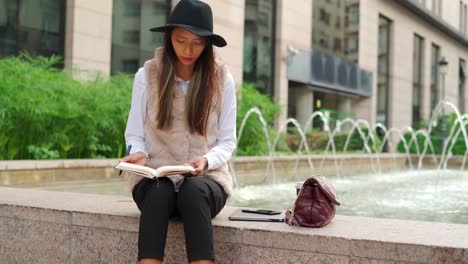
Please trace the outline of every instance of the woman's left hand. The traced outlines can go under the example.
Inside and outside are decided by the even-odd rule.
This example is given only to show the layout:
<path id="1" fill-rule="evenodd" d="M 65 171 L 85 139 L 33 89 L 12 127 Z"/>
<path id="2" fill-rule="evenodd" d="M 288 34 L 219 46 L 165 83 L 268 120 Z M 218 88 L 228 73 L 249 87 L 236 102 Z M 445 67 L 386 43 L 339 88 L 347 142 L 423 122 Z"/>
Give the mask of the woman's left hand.
<path id="1" fill-rule="evenodd" d="M 193 167 L 195 170 L 196 171 L 191 173 L 196 176 L 203 172 L 208 165 L 208 162 L 206 158 L 202 156 L 198 156 L 196 157 L 184 164 L 184 165 L 188 165 Z"/>

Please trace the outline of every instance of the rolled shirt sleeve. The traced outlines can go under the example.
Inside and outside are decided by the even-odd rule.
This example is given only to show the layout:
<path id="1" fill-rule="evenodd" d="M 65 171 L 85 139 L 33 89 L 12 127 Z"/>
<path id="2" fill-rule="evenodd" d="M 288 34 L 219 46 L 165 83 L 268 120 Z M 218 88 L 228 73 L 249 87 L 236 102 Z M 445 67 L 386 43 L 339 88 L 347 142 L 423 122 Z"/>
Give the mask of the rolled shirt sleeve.
<path id="1" fill-rule="evenodd" d="M 144 68 L 140 68 L 135 75 L 132 93 L 131 107 L 129 112 L 125 134 L 126 143 L 127 147 L 131 145 L 132 146 L 129 155 L 140 151 L 144 153 L 148 156 L 148 152 L 145 145 L 144 126 L 144 122 L 146 115 L 147 94 L 146 93 L 146 82 Z"/>

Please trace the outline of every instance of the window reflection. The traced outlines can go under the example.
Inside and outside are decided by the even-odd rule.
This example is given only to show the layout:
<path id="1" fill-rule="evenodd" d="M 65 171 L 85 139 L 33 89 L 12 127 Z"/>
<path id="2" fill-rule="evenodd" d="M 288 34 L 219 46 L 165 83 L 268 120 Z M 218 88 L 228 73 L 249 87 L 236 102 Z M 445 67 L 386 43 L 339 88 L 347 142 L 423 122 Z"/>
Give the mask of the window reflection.
<path id="1" fill-rule="evenodd" d="M 413 127 L 420 121 L 421 117 L 421 111 L 422 89 L 422 73 L 423 51 L 423 43 L 424 39 L 418 35 L 414 34 L 413 53 L 413 82 L 412 105 L 412 117 Z"/>
<path id="2" fill-rule="evenodd" d="M 359 0 L 313 0 L 313 6 L 312 39 L 312 47 L 319 50 L 332 55 L 343 58 L 351 62 L 357 63 L 359 50 Z"/>
<path id="3" fill-rule="evenodd" d="M 377 92 L 377 114 L 376 121 L 388 126 L 388 118 L 389 84 L 389 71 L 390 51 L 391 53 L 389 42 L 390 44 L 391 33 L 391 20 L 379 14 L 378 46 L 378 59 Z"/>
<path id="4" fill-rule="evenodd" d="M 115 74 L 119 72 L 134 73 L 142 66 L 145 61 L 153 57 L 154 49 L 160 45 L 162 41 L 163 33 L 150 32 L 149 29 L 156 26 L 164 25 L 171 10 L 171 0 L 114 0 L 113 5 L 112 32 L 112 38 L 111 73 Z"/>
<path id="5" fill-rule="evenodd" d="M 430 97 L 430 110 L 432 111 L 436 106 L 438 99 L 438 86 L 439 88 L 438 82 L 439 78 L 438 73 L 439 68 L 438 67 L 438 63 L 440 59 L 440 49 L 438 45 L 432 44 L 431 51 L 431 76 Z"/>
<path id="6" fill-rule="evenodd" d="M 274 38 L 275 0 L 246 0 L 245 10 L 244 47 L 243 72 L 243 77 L 245 81 L 255 83 L 258 90 L 269 95 L 273 96 L 274 91 L 273 84 L 274 58 Z"/>
<path id="7" fill-rule="evenodd" d="M 460 112 L 465 112 L 465 102 L 464 104 L 465 98 L 465 91 L 466 69 L 466 65 L 465 60 L 464 60 L 460 58 L 459 61 L 459 75 L 458 73 L 459 79 L 458 85 L 459 91 L 459 100 L 458 105 Z"/>
<path id="8" fill-rule="evenodd" d="M 125 6 L 124 11 L 124 15 L 126 16 L 135 17 L 139 17 L 141 14 L 141 2 L 139 1 L 129 0 L 125 0 L 124 5 Z"/>
<path id="9" fill-rule="evenodd" d="M 65 15 L 65 1 L 59 0 L 0 0 L 0 57 L 11 56 L 16 56 L 21 52 L 25 51 L 33 55 L 39 55 L 46 56 L 57 55 L 64 56 L 64 37 Z"/>

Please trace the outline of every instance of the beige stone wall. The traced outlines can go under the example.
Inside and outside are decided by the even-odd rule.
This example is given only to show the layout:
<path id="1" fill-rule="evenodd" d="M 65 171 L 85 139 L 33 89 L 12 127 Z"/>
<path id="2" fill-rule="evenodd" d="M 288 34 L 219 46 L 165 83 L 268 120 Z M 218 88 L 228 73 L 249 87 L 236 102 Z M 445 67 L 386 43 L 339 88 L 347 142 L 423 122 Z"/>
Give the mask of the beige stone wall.
<path id="1" fill-rule="evenodd" d="M 462 22 L 459 21 L 459 24 L 462 23 L 463 23 L 463 25 L 459 25 L 459 30 L 463 33 L 463 35 L 468 37 L 468 4 L 468 0 L 460 0 L 464 3 L 463 4 L 461 7 L 459 3 L 458 10 L 458 16 L 460 20 L 460 9 L 463 9 L 463 12 L 467 12 L 465 15 L 467 17 L 462 18 Z"/>
<path id="2" fill-rule="evenodd" d="M 361 0 L 360 15 L 360 46 L 359 63 L 362 68 L 370 70 L 374 73 L 373 88 L 373 97 L 361 100 L 356 104 L 356 111 L 359 117 L 375 122 L 376 108 L 377 59 L 378 39 L 378 19 L 381 14 L 392 20 L 390 70 L 390 85 L 389 126 L 400 128 L 411 124 L 411 117 L 413 58 L 413 42 L 415 33 L 424 38 L 423 79 L 423 117 L 428 120 L 430 112 L 429 94 L 430 96 L 431 60 L 430 56 L 432 43 L 439 45 L 441 49 L 441 56 L 445 56 L 449 62 L 448 72 L 445 81 L 446 98 L 458 105 L 458 77 L 459 57 L 468 61 L 468 49 L 442 32 L 438 30 L 404 8 L 390 1 Z"/>
<path id="3" fill-rule="evenodd" d="M 313 92 L 305 86 L 301 86 L 293 88 L 289 87 L 289 96 L 294 98 L 290 98 L 295 102 L 296 114 L 296 118 L 302 127 L 304 129 L 313 111 L 313 103 L 314 101 L 313 96 Z M 292 107 L 294 106 L 289 106 Z"/>
<path id="4" fill-rule="evenodd" d="M 358 61 L 360 68 L 373 72 L 373 95 L 376 94 L 377 75 L 375 70 L 377 65 L 377 48 L 378 44 L 377 40 L 378 22 L 378 16 L 373 13 L 372 9 L 368 7 L 369 3 L 374 5 L 373 1 L 360 0 L 360 11 L 359 18 L 360 22 L 359 39 L 359 57 Z M 354 109 L 358 118 L 364 119 L 374 123 L 376 119 L 376 98 L 373 96 L 368 98 L 364 97 L 359 100 L 357 100 Z"/>
<path id="5" fill-rule="evenodd" d="M 309 50 L 311 46 L 312 18 L 312 0 L 299 0 L 291 1 L 281 0 L 277 2 L 276 39 L 275 70 L 275 99 L 281 106 L 282 110 L 282 114 L 277 123 L 277 126 L 282 126 L 286 120 L 287 115 L 288 93 L 287 66 L 288 46 L 290 46 L 300 50 Z"/>
<path id="6" fill-rule="evenodd" d="M 65 50 L 65 68 L 77 68 L 101 72 L 106 75 L 110 74 L 111 52 L 112 13 L 112 0 L 102 0 L 98 1 L 86 0 L 67 0 L 67 18 Z"/>
<path id="7" fill-rule="evenodd" d="M 460 0 L 453 0 L 449 1 L 445 0 L 441 0 L 442 6 L 442 12 L 441 16 L 443 19 L 445 21 L 451 26 L 456 29 L 460 31 L 460 11 L 459 13 L 460 7 Z M 465 3 L 466 5 L 466 1 L 462 1 Z"/>
<path id="8" fill-rule="evenodd" d="M 212 8 L 214 19 L 214 31 L 225 38 L 228 44 L 226 47 L 216 49 L 221 58 L 229 67 L 236 83 L 236 87 L 241 87 L 243 76 L 243 52 L 244 30 L 244 13 L 245 1 L 229 0 L 205 0 Z"/>

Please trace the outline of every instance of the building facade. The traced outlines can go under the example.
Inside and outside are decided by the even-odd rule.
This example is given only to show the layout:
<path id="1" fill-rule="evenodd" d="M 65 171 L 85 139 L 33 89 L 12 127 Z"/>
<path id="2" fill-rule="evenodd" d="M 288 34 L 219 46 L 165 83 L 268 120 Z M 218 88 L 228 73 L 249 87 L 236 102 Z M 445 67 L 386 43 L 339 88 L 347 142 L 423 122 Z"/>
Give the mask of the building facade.
<path id="1" fill-rule="evenodd" d="M 227 38 L 228 46 L 215 50 L 229 67 L 238 86 L 244 81 L 255 83 L 259 91 L 270 95 L 283 109 L 278 125 L 284 124 L 286 117 L 296 117 L 303 125 L 314 110 L 324 110 L 337 118 L 351 117 L 398 128 L 417 124 L 420 120 L 428 120 L 432 110 L 443 96 L 455 104 L 463 113 L 468 110 L 465 102 L 468 98 L 465 79 L 468 56 L 468 0 L 445 1 L 436 0 L 206 0 L 213 8 L 216 32 Z M 148 32 L 151 27 L 164 24 L 171 9 L 178 0 L 6 0 L 0 0 L 0 57 L 19 54 L 23 50 L 42 55 L 59 54 L 65 58 L 65 67 L 98 71 L 108 75 L 121 72 L 134 73 L 147 59 L 151 58 L 154 50 L 161 42 L 161 34 Z M 438 66 L 443 57 L 448 63 L 448 72 L 442 76 Z"/>

